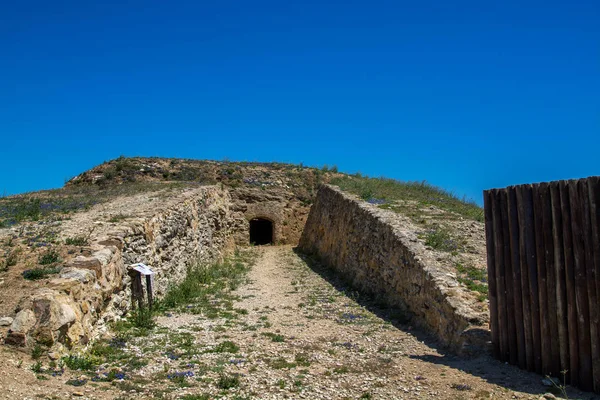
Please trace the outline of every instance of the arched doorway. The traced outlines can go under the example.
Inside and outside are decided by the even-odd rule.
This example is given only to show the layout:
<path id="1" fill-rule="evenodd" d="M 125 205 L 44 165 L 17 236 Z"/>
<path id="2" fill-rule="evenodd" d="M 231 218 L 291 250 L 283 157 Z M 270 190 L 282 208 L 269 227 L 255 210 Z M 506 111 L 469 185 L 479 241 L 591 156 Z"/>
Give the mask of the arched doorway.
<path id="1" fill-rule="evenodd" d="M 273 224 L 270 220 L 262 218 L 255 218 L 249 221 L 250 229 L 250 243 L 256 245 L 262 245 L 269 244 L 273 243 Z"/>

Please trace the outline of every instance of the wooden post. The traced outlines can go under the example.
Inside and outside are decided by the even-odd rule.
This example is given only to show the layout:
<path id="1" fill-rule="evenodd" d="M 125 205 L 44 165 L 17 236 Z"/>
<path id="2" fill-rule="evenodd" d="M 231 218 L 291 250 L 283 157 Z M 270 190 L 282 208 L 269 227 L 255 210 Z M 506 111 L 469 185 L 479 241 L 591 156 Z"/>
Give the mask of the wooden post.
<path id="1" fill-rule="evenodd" d="M 151 275 L 146 275 L 146 286 L 148 302 L 149 309 L 152 310 L 153 302 L 152 284 Z"/>
<path id="2" fill-rule="evenodd" d="M 573 251 L 573 245 L 571 213 L 571 208 L 569 192 L 569 187 L 575 183 L 562 180 L 559 184 L 560 190 L 563 237 L 565 275 L 567 298 L 567 313 L 569 337 L 569 366 L 567 375 L 572 385 L 578 386 L 579 382 L 579 356 L 578 339 L 579 341 L 577 316 L 574 266 Z"/>
<path id="3" fill-rule="evenodd" d="M 517 332 L 515 324 L 515 315 L 514 311 L 515 307 L 513 280 L 511 244 L 511 240 L 509 226 L 508 201 L 508 194 L 507 189 L 500 191 L 500 204 L 502 224 L 502 232 L 503 256 L 505 268 L 504 280 L 505 282 L 505 301 L 507 324 L 507 341 L 508 359 L 511 364 L 516 365 L 518 361 Z"/>
<path id="4" fill-rule="evenodd" d="M 537 267 L 536 245 L 535 236 L 535 227 L 533 199 L 533 189 L 532 185 L 526 185 L 524 189 L 524 197 L 523 199 L 526 212 L 525 235 L 527 268 L 529 273 L 529 287 L 531 310 L 532 333 L 533 339 L 534 366 L 537 373 L 542 373 L 542 361 L 541 354 L 542 350 L 541 343 L 540 316 L 540 307 L 538 294 L 539 290 Z"/>
<path id="5" fill-rule="evenodd" d="M 585 180 L 580 180 L 573 182 L 569 189 L 569 193 L 571 202 L 572 218 L 573 249 L 574 253 L 575 279 L 579 341 L 580 381 L 580 387 L 586 390 L 591 390 L 593 386 L 592 381 L 591 344 L 588 293 L 586 262 L 586 256 L 584 240 L 584 219 L 589 218 L 584 213 L 584 207 L 582 199 L 580 195 L 584 190 Z M 585 191 L 587 195 L 587 185 Z"/>
<path id="6" fill-rule="evenodd" d="M 520 261 L 522 298 L 523 304 L 523 321 L 525 337 L 525 344 L 527 369 L 531 371 L 535 370 L 535 353 L 533 333 L 532 311 L 531 302 L 531 295 L 529 283 L 529 256 L 527 236 L 531 234 L 532 222 L 529 218 L 531 214 L 531 206 L 526 197 L 527 190 L 526 185 L 521 185 L 516 188 L 516 192 L 518 208 L 520 251 L 521 256 Z"/>
<path id="7" fill-rule="evenodd" d="M 546 183 L 541 183 L 539 190 L 540 206 L 542 213 L 542 221 L 543 239 L 545 255 L 546 286 L 547 296 L 547 320 L 549 327 L 548 339 L 550 348 L 549 355 L 550 353 L 550 367 L 547 373 L 560 378 L 560 346 L 558 330 L 556 285 L 554 257 L 553 223 L 552 214 L 552 197 L 550 191 L 550 185 Z"/>
<path id="8" fill-rule="evenodd" d="M 495 262 L 496 260 L 495 271 L 498 317 L 500 354 L 500 361 L 509 361 L 508 328 L 508 321 L 506 304 L 505 269 L 503 238 L 502 216 L 500 200 L 501 194 L 501 190 L 494 190 L 494 200 L 492 204 L 494 235 Z"/>
<path id="9" fill-rule="evenodd" d="M 129 270 L 128 273 L 131 278 L 132 303 L 132 307 L 136 307 L 135 306 L 136 301 L 138 305 L 138 309 L 142 309 L 144 300 L 143 299 L 143 289 L 142 285 L 141 274 L 137 271 L 133 270 Z"/>
<path id="10" fill-rule="evenodd" d="M 588 291 L 594 295 L 590 297 L 590 305 L 592 345 L 592 362 L 594 383 L 594 392 L 600 393 L 600 296 L 600 192 L 600 178 L 593 177 L 588 179 L 588 192 L 589 212 L 590 228 L 588 240 L 588 247 L 591 251 L 591 257 L 588 263 L 588 275 L 592 274 L 588 281 Z"/>
<path id="11" fill-rule="evenodd" d="M 490 318 L 490 324 L 492 344 L 492 351 L 495 358 L 499 358 L 500 353 L 499 340 L 498 312 L 497 305 L 497 293 L 495 273 L 496 264 L 495 259 L 495 247 L 492 205 L 495 200 L 491 189 L 484 192 L 484 206 L 485 228 L 487 252 L 488 280 L 488 291 Z"/>
<path id="12" fill-rule="evenodd" d="M 552 350 L 551 346 L 549 316 L 547 288 L 546 254 L 543 219 L 544 213 L 542 195 L 543 190 L 541 185 L 534 185 L 533 198 L 534 204 L 535 236 L 537 263 L 538 291 L 531 295 L 537 295 L 539 303 L 540 327 L 541 331 L 540 340 L 542 367 L 542 375 L 552 374 L 551 362 Z"/>
<path id="13" fill-rule="evenodd" d="M 568 317 L 567 295 L 563 241 L 563 232 L 560 189 L 558 181 L 550 184 L 550 190 L 552 209 L 552 230 L 554 249 L 554 253 L 556 296 L 556 307 L 558 331 L 558 337 L 560 357 L 560 364 L 559 371 L 569 370 L 570 366 L 569 359 L 569 340 Z"/>
<path id="14" fill-rule="evenodd" d="M 521 260 L 519 235 L 518 207 L 515 187 L 509 187 L 507 190 L 507 196 L 509 220 L 509 230 L 512 268 L 512 283 L 514 299 L 514 308 L 513 308 L 517 342 L 518 362 L 519 367 L 523 369 L 527 368 L 526 348 L 525 339 L 525 333 L 523 319 L 523 305 L 521 285 Z"/>

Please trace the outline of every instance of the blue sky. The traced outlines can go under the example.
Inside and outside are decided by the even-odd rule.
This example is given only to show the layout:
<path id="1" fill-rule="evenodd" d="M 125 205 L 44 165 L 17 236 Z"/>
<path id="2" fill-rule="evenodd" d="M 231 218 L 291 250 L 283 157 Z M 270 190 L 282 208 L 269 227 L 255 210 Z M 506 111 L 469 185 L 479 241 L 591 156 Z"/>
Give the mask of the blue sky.
<path id="1" fill-rule="evenodd" d="M 293 162 L 308 165 L 336 165 L 342 171 L 409 180 L 425 180 L 481 202 L 482 189 L 522 183 L 600 175 L 600 2 L 596 1 L 370 1 L 143 1 L 4 2 L 0 10 L 0 195 L 62 186 L 66 178 L 120 155 Z"/>

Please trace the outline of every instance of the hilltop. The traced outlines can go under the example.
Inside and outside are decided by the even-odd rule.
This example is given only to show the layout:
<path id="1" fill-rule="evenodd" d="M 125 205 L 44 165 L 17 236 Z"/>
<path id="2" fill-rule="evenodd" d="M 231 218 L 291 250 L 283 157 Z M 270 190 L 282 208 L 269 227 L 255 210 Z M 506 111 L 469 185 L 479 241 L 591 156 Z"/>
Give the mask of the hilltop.
<path id="1" fill-rule="evenodd" d="M 274 162 L 268 163 L 132 157 L 120 157 L 101 164 L 70 179 L 63 188 L 0 198 L 0 282 L 7 287 L 17 286 L 25 293 L 37 285 L 35 280 L 22 279 L 25 270 L 43 271 L 40 278 L 56 273 L 59 269 L 40 264 L 40 260 L 65 260 L 75 252 L 91 252 L 83 246 L 104 227 L 124 223 L 134 218 L 137 212 L 149 212 L 155 206 L 148 204 L 153 200 L 175 199 L 183 193 L 201 186 L 216 185 L 231 189 L 234 201 L 245 204 L 237 209 L 247 213 L 247 204 L 265 201 L 285 203 L 286 213 L 278 240 L 283 243 L 297 243 L 304 221 L 320 184 L 332 183 L 383 209 L 388 209 L 408 217 L 414 224 L 420 239 L 442 260 L 455 269 L 459 280 L 485 305 L 486 287 L 482 209 L 472 202 L 461 199 L 444 190 L 422 182 L 401 182 L 384 178 L 372 178 L 341 173 L 334 167 L 315 168 Z M 0 298 L 0 315 L 14 315 L 17 299 L 9 295 L 10 300 Z"/>
<path id="2" fill-rule="evenodd" d="M 445 346 L 431 332 L 440 327 L 442 313 L 458 330 L 443 338 L 459 335 L 460 344 L 469 337 L 485 341 L 488 321 L 485 247 L 481 207 L 425 182 L 405 182 L 340 173 L 336 167 L 314 168 L 291 164 L 120 157 L 92 168 L 69 180 L 63 188 L 0 198 L 0 316 L 5 322 L 0 330 L 7 343 L 20 346 L 35 357 L 48 357 L 50 366 L 83 350 L 96 373 L 107 366 L 136 377 L 152 375 L 157 383 L 144 390 L 139 384 L 132 385 L 138 393 L 170 392 L 168 374 L 156 375 L 157 362 L 170 363 L 159 347 L 146 348 L 135 337 L 150 334 L 149 343 L 161 343 L 175 335 L 172 351 L 180 357 L 181 345 L 188 349 L 185 357 L 204 357 L 189 348 L 189 340 L 209 349 L 217 345 L 243 348 L 245 393 L 261 390 L 261 379 L 251 377 L 254 369 L 269 374 L 270 368 L 287 370 L 304 364 L 306 372 L 288 387 L 283 375 L 276 384 L 294 393 L 314 390 L 326 376 L 350 373 L 368 377 L 372 365 L 388 378 L 367 382 L 339 376 L 348 396 L 372 393 L 387 396 L 397 390 L 395 363 L 384 354 L 400 356 L 397 367 L 404 368 L 400 358 L 405 354 L 439 356 L 436 346 Z M 320 187 L 333 184 L 348 194 L 343 197 L 383 224 L 396 227 L 413 264 L 403 267 L 416 278 L 409 289 L 424 297 L 423 307 L 429 309 L 436 302 L 447 304 L 415 321 L 403 310 L 386 307 L 375 293 L 358 293 L 346 278 L 319 261 L 291 250 L 299 241 Z M 143 330 L 132 316 L 131 280 L 124 274 L 127 265 L 142 260 L 157 271 L 153 289 L 160 302 L 159 331 Z M 296 333 L 304 338 L 281 353 L 299 353 L 289 362 L 274 346 L 263 349 L 269 354 L 255 357 L 251 344 L 256 336 L 246 333 L 257 330 L 267 338 L 295 342 L 294 319 L 308 330 Z M 450 371 L 449 378 L 430 382 L 429 394 L 454 399 L 453 379 L 466 379 L 472 387 L 495 391 L 479 381 Z M 215 264 L 254 243 L 278 245 L 272 249 L 262 247 L 247 264 Z M 312 226 L 314 241 L 342 245 L 349 253 L 361 253 L 361 246 L 346 245 L 339 232 L 319 233 L 319 226 Z M 215 285 L 218 295 L 207 289 L 206 282 L 231 279 L 247 269 L 258 286 L 243 286 L 243 280 Z M 383 249 L 390 239 L 378 226 L 357 220 L 357 228 L 380 240 Z M 306 343 L 316 340 L 344 347 L 339 359 L 331 348 L 326 358 Z M 125 342 L 121 362 L 101 350 L 117 339 Z M 273 299 L 286 305 L 282 310 L 274 303 L 272 322 L 259 309 L 247 310 L 247 303 L 260 308 Z M 152 355 L 147 367 L 132 364 L 131 351 Z M 220 387 L 218 374 L 191 367 L 190 373 L 207 374 L 204 378 Z M 333 205 L 331 211 L 321 210 L 323 219 L 337 220 L 343 212 Z M 419 344 L 410 333 L 416 325 L 428 344 Z M 434 372 L 430 365 L 421 361 L 408 370 Z M 429 385 L 421 383 L 401 386 L 416 393 Z M 342 342 L 339 336 L 356 324 L 350 341 Z M 368 344 L 371 334 L 383 343 L 379 347 Z M 202 315 L 199 324 L 190 322 L 189 313 Z M 366 352 L 364 361 L 353 352 L 361 347 Z M 365 268 L 378 269 L 376 260 L 369 260 Z M 252 300 L 252 290 L 264 291 L 263 296 Z M 240 384 L 239 371 L 227 377 Z M 194 297 L 207 290 L 200 305 Z M 215 272 L 190 273 L 201 267 Z M 320 328 L 309 328 L 316 317 Z M 192 338 L 203 330 L 209 335 Z"/>

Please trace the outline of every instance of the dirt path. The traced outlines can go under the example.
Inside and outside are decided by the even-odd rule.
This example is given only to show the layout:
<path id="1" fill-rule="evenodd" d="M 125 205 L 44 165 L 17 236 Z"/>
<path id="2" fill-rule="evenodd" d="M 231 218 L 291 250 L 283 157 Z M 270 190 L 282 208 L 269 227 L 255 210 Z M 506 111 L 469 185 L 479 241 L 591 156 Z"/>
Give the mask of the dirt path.
<path id="1" fill-rule="evenodd" d="M 41 398 L 58 399 L 67 398 L 76 392 L 79 398 L 102 399 L 143 399 L 152 398 L 175 399 L 400 399 L 538 399 L 548 388 L 542 385 L 540 376 L 527 373 L 484 356 L 473 360 L 460 359 L 438 352 L 422 335 L 406 326 L 392 324 L 383 311 L 372 307 L 353 291 L 346 289 L 317 265 L 309 265 L 289 247 L 266 247 L 258 248 L 259 259 L 247 276 L 247 282 L 232 292 L 216 296 L 209 307 L 187 306 L 188 312 L 167 313 L 157 319 L 158 325 L 146 336 L 132 339 L 111 356 L 114 363 L 122 367 L 127 377 L 107 382 L 90 381 L 83 386 L 75 388 L 64 383 L 78 374 L 74 372 L 42 381 L 27 367 L 18 368 L 15 353 L 0 355 L 5 373 L 0 374 L 0 398 Z M 570 398 L 593 399 L 593 394 L 569 391 Z M 94 373 L 100 375 L 112 367 L 105 363 Z M 124 366 L 137 362 L 138 368 L 131 372 Z"/>

